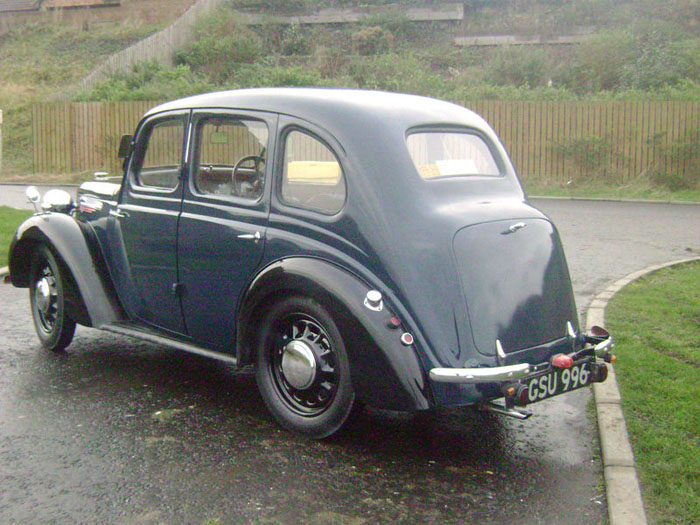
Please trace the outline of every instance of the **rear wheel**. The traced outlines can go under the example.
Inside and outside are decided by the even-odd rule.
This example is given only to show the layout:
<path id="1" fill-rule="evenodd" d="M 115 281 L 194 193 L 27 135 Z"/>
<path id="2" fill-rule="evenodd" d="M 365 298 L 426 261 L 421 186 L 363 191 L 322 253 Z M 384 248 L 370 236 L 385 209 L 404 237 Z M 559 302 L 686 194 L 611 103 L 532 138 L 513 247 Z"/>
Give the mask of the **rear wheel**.
<path id="1" fill-rule="evenodd" d="M 341 333 L 328 311 L 324 306 L 312 299 L 304 297 L 289 297 L 275 304 L 263 321 L 258 344 L 256 378 L 262 396 L 268 409 L 283 427 L 316 439 L 320 439 L 331 435 L 341 427 L 352 410 L 355 398 L 350 379 L 350 367 Z"/>
<path id="2" fill-rule="evenodd" d="M 35 328 L 42 345 L 47 349 L 58 352 L 66 348 L 72 340 L 77 323 L 66 315 L 65 294 L 65 278 L 59 265 L 50 249 L 45 245 L 40 245 L 35 252 L 31 269 L 31 280 L 29 290 L 32 314 Z"/>

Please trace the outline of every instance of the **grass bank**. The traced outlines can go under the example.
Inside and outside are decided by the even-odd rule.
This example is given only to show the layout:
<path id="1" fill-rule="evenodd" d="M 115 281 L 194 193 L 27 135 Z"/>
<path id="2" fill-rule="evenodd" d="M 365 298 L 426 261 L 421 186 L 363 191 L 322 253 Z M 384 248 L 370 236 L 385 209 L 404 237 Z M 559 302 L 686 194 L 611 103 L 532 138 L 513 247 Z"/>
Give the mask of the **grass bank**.
<path id="1" fill-rule="evenodd" d="M 617 342 L 616 353 L 619 357 L 615 367 L 623 401 L 623 408 L 638 469 L 647 515 L 652 523 L 700 523 L 700 397 L 700 268 L 700 261 L 655 273 L 629 285 L 615 297 L 606 310 L 606 321 Z"/>
<path id="2" fill-rule="evenodd" d="M 27 218 L 32 215 L 32 211 L 18 210 L 5 206 L 0 206 L 0 267 L 7 266 L 8 260 L 8 252 L 10 243 L 18 226 Z"/>

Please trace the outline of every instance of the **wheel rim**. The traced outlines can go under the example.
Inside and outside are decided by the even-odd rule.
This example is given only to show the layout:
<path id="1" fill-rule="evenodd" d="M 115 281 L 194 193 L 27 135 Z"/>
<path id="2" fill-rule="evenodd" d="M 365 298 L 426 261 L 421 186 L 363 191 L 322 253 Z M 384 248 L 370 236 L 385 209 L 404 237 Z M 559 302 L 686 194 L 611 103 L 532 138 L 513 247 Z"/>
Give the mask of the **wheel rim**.
<path id="1" fill-rule="evenodd" d="M 55 328 L 57 324 L 59 315 L 59 304 L 58 291 L 56 283 L 56 279 L 50 267 L 46 264 L 40 272 L 34 288 L 34 294 L 37 317 L 40 327 L 44 332 L 51 333 Z"/>
<path id="2" fill-rule="evenodd" d="M 298 414 L 310 417 L 319 415 L 331 406 L 339 385 L 339 374 L 336 355 L 329 335 L 320 323 L 309 316 L 302 314 L 290 314 L 279 321 L 276 326 L 269 364 L 274 386 L 281 398 L 290 409 Z"/>

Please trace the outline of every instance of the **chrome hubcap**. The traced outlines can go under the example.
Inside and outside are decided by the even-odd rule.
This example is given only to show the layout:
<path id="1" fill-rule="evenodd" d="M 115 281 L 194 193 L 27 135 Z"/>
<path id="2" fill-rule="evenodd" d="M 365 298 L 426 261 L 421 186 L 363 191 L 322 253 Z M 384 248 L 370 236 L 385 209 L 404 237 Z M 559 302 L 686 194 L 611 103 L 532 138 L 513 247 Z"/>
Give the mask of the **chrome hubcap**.
<path id="1" fill-rule="evenodd" d="M 298 340 L 293 340 L 284 347 L 281 363 L 282 371 L 287 382 L 294 388 L 298 390 L 304 390 L 308 388 L 313 384 L 316 377 L 316 361 L 312 349 L 305 342 Z"/>
<path id="2" fill-rule="evenodd" d="M 46 266 L 40 273 L 36 282 L 33 293 L 35 314 L 40 327 L 45 333 L 50 333 L 55 329 L 59 314 L 58 290 L 55 277 L 50 267 Z"/>
<path id="3" fill-rule="evenodd" d="M 275 336 L 272 345 L 269 365 L 277 391 L 282 399 L 291 410 L 303 416 L 312 417 L 319 415 L 331 406 L 339 385 L 340 375 L 336 356 L 329 336 L 320 323 L 304 313 L 292 313 L 279 320 L 275 330 Z"/>
<path id="4" fill-rule="evenodd" d="M 35 297 L 37 306 L 41 313 L 45 315 L 48 313 L 51 305 L 51 287 L 46 276 L 37 283 L 35 291 Z"/>

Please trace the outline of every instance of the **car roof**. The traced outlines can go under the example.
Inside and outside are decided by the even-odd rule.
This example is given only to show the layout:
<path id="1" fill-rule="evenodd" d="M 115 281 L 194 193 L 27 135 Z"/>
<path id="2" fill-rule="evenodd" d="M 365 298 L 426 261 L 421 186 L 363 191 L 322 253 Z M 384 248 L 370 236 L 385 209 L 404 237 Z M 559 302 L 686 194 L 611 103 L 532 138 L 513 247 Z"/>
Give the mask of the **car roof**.
<path id="1" fill-rule="evenodd" d="M 488 127 L 480 117 L 464 107 L 437 99 L 414 95 L 355 89 L 309 88 L 256 88 L 216 92 L 193 96 L 165 103 L 150 110 L 147 116 L 166 111 L 185 109 L 221 108 L 230 109 L 263 111 L 289 115 L 312 121 L 331 129 L 354 122 L 373 123 L 377 125 L 401 125 L 405 129 L 412 126 L 434 124 L 455 124 L 481 128 Z"/>

